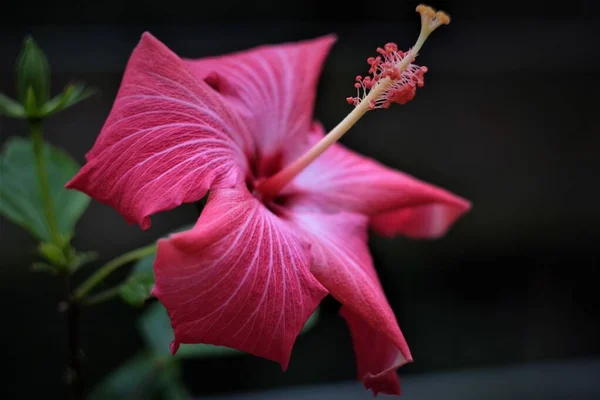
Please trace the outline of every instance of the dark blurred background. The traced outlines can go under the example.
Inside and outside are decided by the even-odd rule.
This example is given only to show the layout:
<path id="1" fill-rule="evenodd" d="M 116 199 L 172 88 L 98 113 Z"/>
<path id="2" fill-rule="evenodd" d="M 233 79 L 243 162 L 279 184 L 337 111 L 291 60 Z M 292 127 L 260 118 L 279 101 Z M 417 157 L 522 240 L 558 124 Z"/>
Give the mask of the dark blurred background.
<path id="1" fill-rule="evenodd" d="M 432 35 L 418 60 L 429 67 L 425 86 L 408 105 L 370 113 L 341 141 L 349 147 L 470 199 L 475 207 L 443 238 L 435 241 L 371 238 L 370 245 L 386 292 L 412 350 L 415 362 L 398 370 L 403 378 L 426 373 L 600 356 L 600 316 L 598 246 L 600 236 L 599 181 L 600 131 L 598 121 L 600 84 L 599 5 L 595 0 L 558 3 L 503 1 L 430 1 L 430 5 L 449 12 L 453 22 Z M 102 93 L 46 121 L 46 139 L 70 152 L 82 164 L 108 114 L 129 55 L 143 31 L 148 30 L 182 57 L 204 57 L 264 44 L 303 39 L 334 32 L 340 37 L 324 67 L 315 114 L 330 129 L 350 110 L 344 99 L 353 93 L 353 76 L 366 72 L 366 59 L 380 45 L 395 40 L 403 49 L 411 45 L 419 32 L 419 19 L 413 1 L 363 1 L 336 3 L 321 0 L 236 2 L 126 1 L 50 1 L 33 7 L 29 2 L 12 2 L 0 14 L 0 92 L 15 97 L 12 71 L 24 35 L 30 32 L 48 56 L 53 72 L 53 94 L 73 79 L 86 82 Z M 0 303 L 2 307 L 0 338 L 3 348 L 2 398 L 64 398 L 61 376 L 66 360 L 65 328 L 56 306 L 64 291 L 58 279 L 31 272 L 35 243 L 27 233 L 3 219 L 1 223 Z M 345 322 L 337 316 L 338 304 L 330 299 L 324 303 L 318 326 L 297 341 L 288 372 L 282 373 L 278 364 L 246 356 L 186 361 L 183 377 L 195 394 L 211 394 L 354 380 L 354 356 Z M 198 212 L 192 204 L 155 216 L 149 232 L 128 225 L 115 211 L 94 201 L 79 223 L 74 243 L 81 250 L 99 250 L 101 257 L 92 267 L 194 221 Z M 115 301 L 87 310 L 82 317 L 82 345 L 86 354 L 86 384 L 90 386 L 143 346 L 134 322 L 140 312 Z M 4 118 L 0 120 L 1 143 L 13 135 L 27 135 L 25 123 Z"/>

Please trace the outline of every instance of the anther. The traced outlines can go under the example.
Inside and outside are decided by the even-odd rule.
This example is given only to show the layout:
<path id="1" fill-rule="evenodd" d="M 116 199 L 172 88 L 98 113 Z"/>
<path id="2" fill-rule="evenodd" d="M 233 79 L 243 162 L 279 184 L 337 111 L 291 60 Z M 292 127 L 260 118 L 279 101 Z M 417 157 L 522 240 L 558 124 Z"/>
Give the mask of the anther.
<path id="1" fill-rule="evenodd" d="M 395 43 L 390 42 L 376 49 L 378 56 L 368 58 L 367 62 L 370 66 L 368 73 L 372 76 L 357 76 L 354 86 L 358 92 L 356 97 L 347 99 L 347 103 L 357 106 L 365 100 L 368 111 L 375 108 L 387 108 L 393 103 L 405 104 L 415 96 L 416 89 L 424 86 L 424 75 L 427 71 L 427 67 L 422 67 L 412 64 L 418 52 L 429 35 L 433 31 L 442 24 L 447 24 L 451 21 L 449 17 L 444 11 L 437 11 L 428 6 L 421 4 L 415 8 L 421 17 L 421 32 L 414 46 L 407 52 L 400 51 Z"/>

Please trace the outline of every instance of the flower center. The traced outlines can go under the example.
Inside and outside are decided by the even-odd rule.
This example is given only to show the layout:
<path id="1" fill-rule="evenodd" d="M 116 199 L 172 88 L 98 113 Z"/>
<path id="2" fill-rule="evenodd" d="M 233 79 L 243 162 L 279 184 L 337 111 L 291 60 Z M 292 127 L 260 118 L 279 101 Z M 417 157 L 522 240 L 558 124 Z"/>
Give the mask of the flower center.
<path id="1" fill-rule="evenodd" d="M 285 203 L 287 197 L 278 192 L 273 196 L 265 197 L 263 192 L 259 190 L 261 184 L 270 177 L 278 173 L 282 168 L 283 161 L 281 152 L 272 156 L 267 157 L 259 154 L 250 162 L 250 170 L 246 178 L 246 185 L 250 193 L 266 207 L 276 214 Z"/>
<path id="2" fill-rule="evenodd" d="M 358 92 L 356 97 L 350 97 L 345 100 L 356 107 L 339 124 L 302 156 L 274 175 L 259 183 L 257 189 L 266 205 L 271 200 L 304 169 L 347 132 L 367 111 L 377 108 L 387 108 L 393 103 L 404 104 L 413 98 L 417 87 L 423 87 L 423 75 L 428 69 L 411 64 L 429 35 L 442 24 L 449 24 L 450 20 L 449 16 L 444 12 L 435 10 L 425 5 L 420 5 L 415 9 L 421 15 L 421 28 L 419 36 L 415 44 L 406 53 L 399 51 L 395 44 L 389 42 L 385 47 L 376 49 L 381 56 L 369 58 L 367 61 L 371 67 L 369 73 L 373 75 L 365 78 L 357 75 L 355 86 Z"/>

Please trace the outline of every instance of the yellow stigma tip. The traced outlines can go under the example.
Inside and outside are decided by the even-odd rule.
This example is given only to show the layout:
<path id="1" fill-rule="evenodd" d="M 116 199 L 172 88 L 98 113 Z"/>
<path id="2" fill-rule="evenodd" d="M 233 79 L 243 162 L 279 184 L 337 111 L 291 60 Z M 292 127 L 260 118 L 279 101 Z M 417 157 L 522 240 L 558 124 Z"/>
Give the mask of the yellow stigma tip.
<path id="1" fill-rule="evenodd" d="M 443 11 L 439 11 L 435 13 L 435 16 L 436 20 L 440 21 L 441 24 L 448 25 L 450 22 L 450 16 L 444 12 Z"/>
<path id="2" fill-rule="evenodd" d="M 419 4 L 421 5 L 417 6 L 416 11 L 423 16 L 424 16 L 428 18 L 433 18 L 435 14 L 435 10 L 432 8 L 424 4 Z"/>
<path id="3" fill-rule="evenodd" d="M 430 7 L 424 4 L 420 4 L 420 5 L 416 7 L 416 11 L 421 15 L 422 30 L 423 28 L 427 35 L 437 28 L 442 25 L 448 25 L 450 22 L 450 17 L 445 12 L 441 11 L 437 11 Z"/>

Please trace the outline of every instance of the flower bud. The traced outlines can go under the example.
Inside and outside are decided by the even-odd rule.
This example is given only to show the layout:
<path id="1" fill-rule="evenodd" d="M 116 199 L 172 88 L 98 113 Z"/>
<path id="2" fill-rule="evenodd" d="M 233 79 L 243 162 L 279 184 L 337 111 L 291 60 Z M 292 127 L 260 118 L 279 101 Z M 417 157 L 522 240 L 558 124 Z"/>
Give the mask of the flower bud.
<path id="1" fill-rule="evenodd" d="M 28 114 L 39 110 L 44 103 L 48 100 L 50 92 L 50 70 L 47 58 L 43 52 L 31 37 L 27 37 L 24 42 L 23 46 L 16 65 L 17 85 L 17 92 L 20 100 L 26 107 Z"/>

